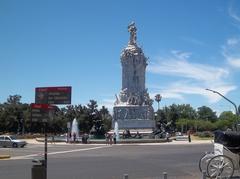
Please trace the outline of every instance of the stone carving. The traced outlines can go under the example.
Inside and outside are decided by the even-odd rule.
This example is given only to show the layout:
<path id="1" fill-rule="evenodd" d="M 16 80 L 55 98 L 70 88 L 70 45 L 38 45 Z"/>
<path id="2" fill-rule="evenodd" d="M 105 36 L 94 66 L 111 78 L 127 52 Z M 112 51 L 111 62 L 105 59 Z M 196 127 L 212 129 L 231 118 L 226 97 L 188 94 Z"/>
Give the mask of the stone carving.
<path id="1" fill-rule="evenodd" d="M 136 34 L 137 28 L 135 27 L 135 23 L 133 22 L 128 26 L 128 30 L 130 33 L 130 39 L 129 44 L 132 45 L 136 44 L 136 38 L 137 40 Z"/>
<path id="2" fill-rule="evenodd" d="M 144 93 L 144 100 L 143 100 L 145 105 L 149 105 L 152 106 L 153 102 L 152 98 L 151 100 L 149 95 L 149 93 L 148 95 L 147 88 Z"/>
<path id="3" fill-rule="evenodd" d="M 145 73 L 147 65 L 147 59 L 144 55 L 142 49 L 138 46 L 136 41 L 137 39 L 137 29 L 134 22 L 133 22 L 128 26 L 128 30 L 130 34 L 130 39 L 126 48 L 122 51 L 121 55 L 122 73 L 122 89 L 117 97 L 117 94 L 114 108 L 114 120 L 117 120 L 120 128 L 124 126 L 128 128 L 151 128 L 155 126 L 154 121 L 152 121 L 153 117 L 153 110 L 152 105 L 153 101 L 150 97 L 145 86 Z M 140 123 L 136 122 L 140 120 Z"/>
<path id="4" fill-rule="evenodd" d="M 130 96 L 128 98 L 127 104 L 130 105 L 139 105 L 140 104 L 140 100 L 139 95 L 135 94 L 130 94 Z"/>

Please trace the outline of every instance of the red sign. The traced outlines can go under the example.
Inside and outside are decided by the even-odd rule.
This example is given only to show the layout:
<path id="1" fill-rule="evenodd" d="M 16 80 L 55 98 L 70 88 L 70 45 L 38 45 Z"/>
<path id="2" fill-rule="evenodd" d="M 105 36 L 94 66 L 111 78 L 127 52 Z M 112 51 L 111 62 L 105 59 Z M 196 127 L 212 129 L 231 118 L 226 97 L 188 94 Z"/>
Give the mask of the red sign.
<path id="1" fill-rule="evenodd" d="M 54 106 L 47 104 L 36 104 L 32 103 L 31 106 L 32 109 L 39 109 L 52 110 L 56 108 L 56 106 Z"/>
<path id="2" fill-rule="evenodd" d="M 36 104 L 32 103 L 31 106 L 31 118 L 33 122 L 47 122 L 48 120 L 53 118 L 54 112 L 57 107 L 55 106 L 54 106 L 47 104 Z"/>
<path id="3" fill-rule="evenodd" d="M 67 92 L 71 92 L 71 86 L 64 86 L 62 87 L 38 87 L 36 88 L 36 92 L 60 92 L 58 91 Z"/>
<path id="4" fill-rule="evenodd" d="M 39 87 L 35 89 L 35 103 L 40 104 L 71 104 L 71 92 L 72 88 L 69 86 L 63 86 L 61 87 Z"/>

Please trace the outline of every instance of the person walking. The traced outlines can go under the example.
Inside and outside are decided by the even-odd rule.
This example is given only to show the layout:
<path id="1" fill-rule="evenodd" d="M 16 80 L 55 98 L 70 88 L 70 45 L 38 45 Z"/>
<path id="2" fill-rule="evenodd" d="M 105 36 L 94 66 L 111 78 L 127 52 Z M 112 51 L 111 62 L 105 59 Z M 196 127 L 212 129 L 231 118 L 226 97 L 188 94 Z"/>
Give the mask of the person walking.
<path id="1" fill-rule="evenodd" d="M 109 140 L 111 146 L 112 144 L 113 137 L 112 134 L 109 134 Z"/>
<path id="2" fill-rule="evenodd" d="M 191 132 L 192 131 L 188 130 L 188 138 L 189 144 L 191 141 Z"/>
<path id="3" fill-rule="evenodd" d="M 53 134 L 52 137 L 51 143 L 55 144 L 55 139 Z"/>
<path id="4" fill-rule="evenodd" d="M 113 140 L 115 145 L 116 144 L 116 140 L 117 136 L 115 132 L 113 135 Z"/>
<path id="5" fill-rule="evenodd" d="M 106 145 L 110 144 L 109 143 L 109 133 L 105 133 Z"/>
<path id="6" fill-rule="evenodd" d="M 73 136 L 73 140 L 75 144 L 76 141 L 76 133 L 74 131 Z"/>

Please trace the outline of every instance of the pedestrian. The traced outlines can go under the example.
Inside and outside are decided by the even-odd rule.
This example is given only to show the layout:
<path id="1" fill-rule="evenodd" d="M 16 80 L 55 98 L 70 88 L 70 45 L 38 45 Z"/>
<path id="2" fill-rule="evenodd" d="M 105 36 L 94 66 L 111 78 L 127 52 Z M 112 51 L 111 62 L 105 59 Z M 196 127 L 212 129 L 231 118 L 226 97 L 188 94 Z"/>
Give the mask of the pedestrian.
<path id="1" fill-rule="evenodd" d="M 168 143 L 169 141 L 169 139 L 170 135 L 167 131 L 166 134 L 166 138 Z"/>
<path id="2" fill-rule="evenodd" d="M 72 135 L 70 131 L 69 134 L 68 142 L 71 143 L 72 139 Z"/>
<path id="3" fill-rule="evenodd" d="M 52 139 L 51 143 L 54 143 L 55 144 L 54 134 L 53 136 L 52 134 Z"/>
<path id="4" fill-rule="evenodd" d="M 115 132 L 113 135 L 114 144 L 116 144 L 116 138 L 117 136 Z"/>
<path id="5" fill-rule="evenodd" d="M 105 135 L 106 143 L 107 146 L 109 143 L 109 134 L 107 132 Z"/>
<path id="6" fill-rule="evenodd" d="M 191 134 L 189 133 L 191 133 L 189 129 L 188 134 L 188 138 L 189 144 L 191 141 Z"/>
<path id="7" fill-rule="evenodd" d="M 112 145 L 112 141 L 113 137 L 110 133 L 109 135 L 109 139 L 110 145 Z"/>
<path id="8" fill-rule="evenodd" d="M 73 136 L 73 140 L 75 144 L 76 141 L 76 133 L 74 131 Z"/>

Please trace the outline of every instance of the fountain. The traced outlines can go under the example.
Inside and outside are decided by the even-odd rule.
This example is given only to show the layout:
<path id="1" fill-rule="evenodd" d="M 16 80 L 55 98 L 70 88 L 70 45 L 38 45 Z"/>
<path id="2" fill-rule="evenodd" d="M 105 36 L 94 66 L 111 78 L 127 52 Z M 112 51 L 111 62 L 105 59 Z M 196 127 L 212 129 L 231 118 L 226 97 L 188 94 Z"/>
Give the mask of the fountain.
<path id="1" fill-rule="evenodd" d="M 71 132 L 71 140 L 74 141 L 74 134 L 76 138 L 77 141 L 79 138 L 79 132 L 78 123 L 76 119 L 77 118 L 75 118 L 72 123 Z"/>
<path id="2" fill-rule="evenodd" d="M 118 123 L 119 122 L 115 121 L 114 130 L 115 135 L 116 133 L 116 139 L 118 142 L 119 138 L 119 134 Z"/>

